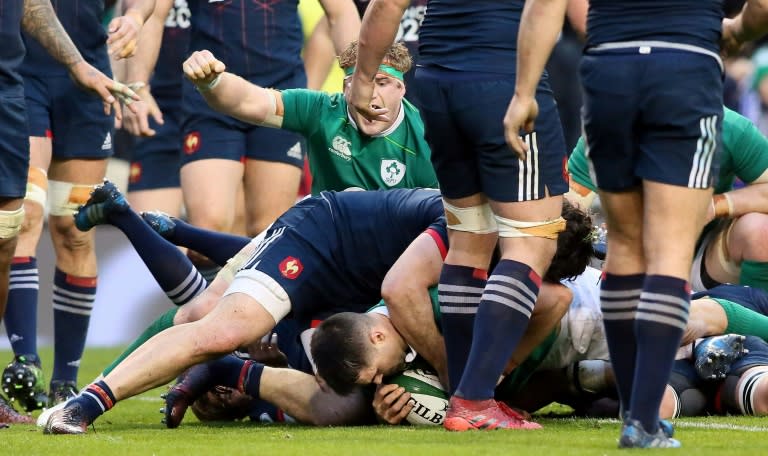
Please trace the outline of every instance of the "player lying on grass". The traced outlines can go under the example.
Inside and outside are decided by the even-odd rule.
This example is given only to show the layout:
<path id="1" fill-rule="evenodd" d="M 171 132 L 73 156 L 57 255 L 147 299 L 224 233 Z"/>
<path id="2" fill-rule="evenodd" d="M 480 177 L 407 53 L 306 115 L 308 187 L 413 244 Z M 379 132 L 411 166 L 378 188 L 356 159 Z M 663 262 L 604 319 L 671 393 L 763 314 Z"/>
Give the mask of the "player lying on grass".
<path id="1" fill-rule="evenodd" d="M 597 400 L 606 397 L 616 397 L 605 339 L 602 333 L 602 316 L 595 297 L 599 283 L 585 280 L 585 287 L 580 294 L 581 302 L 575 307 L 576 299 L 561 323 L 559 338 L 550 354 L 530 380 L 511 400 L 514 405 L 533 412 L 553 401 L 571 405 L 577 414 L 615 416 L 618 412 L 617 404 Z M 690 356 L 692 343 L 700 338 L 732 333 L 752 335 L 768 339 L 768 294 L 757 288 L 729 285 L 722 285 L 705 292 L 697 293 L 692 296 L 690 316 L 679 357 Z M 713 363 L 708 368 L 710 372 L 720 367 L 721 363 L 740 355 L 741 344 L 721 346 L 728 354 L 722 358 L 713 353 Z"/>
<path id="2" fill-rule="evenodd" d="M 754 286 L 768 290 L 768 245 L 764 242 L 763 235 L 768 224 L 768 141 L 748 119 L 731 110 L 724 108 L 722 143 L 722 152 L 719 157 L 719 173 L 707 219 L 709 223 L 702 232 L 691 272 L 691 284 L 694 291 L 702 291 L 723 283 L 730 283 Z M 589 174 L 589 160 L 586 155 L 583 137 L 577 144 L 568 161 L 570 191 L 566 196 L 573 202 L 588 208 L 595 196 L 596 187 Z M 733 188 L 736 178 L 748 185 L 741 188 Z"/>
<path id="3" fill-rule="evenodd" d="M 310 319 L 346 310 L 361 311 L 380 299 L 384 276 L 406 247 L 413 253 L 415 270 L 422 269 L 424 258 L 417 252 L 430 251 L 436 256 L 438 265 L 432 278 L 404 273 L 403 280 L 413 277 L 435 284 L 439 273 L 440 253 L 446 242 L 439 193 L 427 190 L 398 190 L 385 192 L 326 193 L 299 203 L 285 214 L 266 232 L 264 237 L 249 244 L 227 268 L 229 275 L 239 270 L 228 289 L 226 278 L 215 282 L 200 296 L 182 309 L 191 321 L 205 314 L 205 318 L 164 331 L 142 346 L 102 380 L 92 385 L 63 409 L 52 413 L 46 427 L 49 433 L 82 433 L 90 422 L 113 405 L 115 401 L 169 381 L 190 365 L 227 353 L 260 339 L 280 320 L 290 312 L 297 321 L 309 325 Z M 131 239 L 142 238 L 146 248 L 148 230 L 155 238 L 155 244 L 150 251 L 166 242 L 145 226 L 143 220 L 129 209 L 124 199 L 114 186 L 106 184 L 93 193 L 90 203 L 77 215 L 81 229 L 108 220 L 124 229 Z M 381 354 L 390 361 L 387 370 L 401 364 L 403 353 L 401 349 Z M 427 286 L 422 286 L 428 306 Z M 184 287 L 178 287 L 177 292 L 185 292 Z"/>
<path id="4" fill-rule="evenodd" d="M 610 369 L 598 302 L 600 271 L 590 268 L 574 280 L 562 280 L 562 287 L 571 297 L 569 310 L 550 337 L 500 383 L 496 390 L 497 398 L 515 406 L 532 412 L 554 401 L 573 405 L 580 414 L 598 398 L 615 396 L 614 386 L 610 381 Z M 693 299 L 690 324 L 685 337 L 690 340 L 734 330 L 768 336 L 768 296 L 760 290 L 746 287 L 725 285 L 712 290 L 710 295 L 698 295 Z M 341 373 L 356 363 L 349 361 L 359 358 L 353 344 L 345 343 L 346 351 L 322 334 L 325 325 L 333 323 L 339 339 L 364 341 L 368 338 L 357 330 L 357 337 L 349 336 L 366 320 L 375 320 L 371 332 L 380 327 L 385 314 L 372 314 L 376 317 L 345 314 L 328 320 L 320 326 L 320 336 L 313 338 L 313 345 L 321 346 L 323 355 L 314 359 L 320 366 L 328 365 L 326 378 L 341 382 L 355 375 Z M 231 357 L 195 367 L 167 396 L 166 413 L 167 425 L 176 426 L 190 402 L 217 382 L 221 374 L 217 371 L 245 365 L 247 361 Z M 242 396 L 243 385 L 229 385 L 229 388 L 212 390 L 192 406 L 196 414 L 202 420 L 218 420 L 248 417 L 257 418 L 265 411 L 262 401 Z M 397 385 L 381 385 L 375 390 L 373 406 L 380 419 L 395 424 L 407 416 L 414 404 L 409 394 Z M 272 401 L 281 394 L 262 379 L 261 387 Z M 223 407 L 231 396 L 236 397 L 240 408 Z M 439 315 L 433 294 L 433 308 L 438 322 Z M 611 408 L 608 416 L 616 416 L 618 408 Z M 333 347 L 326 351 L 322 347 Z"/>

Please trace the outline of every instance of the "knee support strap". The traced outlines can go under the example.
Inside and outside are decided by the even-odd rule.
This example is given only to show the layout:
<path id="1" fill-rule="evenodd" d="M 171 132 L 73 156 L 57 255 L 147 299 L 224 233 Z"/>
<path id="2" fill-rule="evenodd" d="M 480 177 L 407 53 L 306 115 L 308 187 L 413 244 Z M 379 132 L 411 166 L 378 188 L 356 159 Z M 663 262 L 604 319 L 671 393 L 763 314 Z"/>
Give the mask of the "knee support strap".
<path id="1" fill-rule="evenodd" d="M 46 171 L 40 168 L 29 166 L 28 178 L 26 188 L 25 200 L 35 202 L 39 204 L 43 207 L 45 207 L 47 199 L 48 183 L 47 175 Z"/>
<path id="2" fill-rule="evenodd" d="M 71 216 L 77 211 L 80 206 L 85 204 L 88 200 L 91 192 L 96 184 L 75 184 L 61 181 L 49 180 L 49 190 L 50 214 L 56 216 Z"/>
<path id="3" fill-rule="evenodd" d="M 525 222 L 508 219 L 497 215 L 495 217 L 498 228 L 499 237 L 515 238 L 524 237 L 537 237 L 556 240 L 559 233 L 565 230 L 566 222 L 562 217 L 546 221 L 538 222 Z"/>
<path id="4" fill-rule="evenodd" d="M 4 239 L 11 238 L 17 235 L 19 232 L 24 219 L 25 212 L 23 206 L 18 209 L 11 211 L 0 211 L 0 239 Z"/>
<path id="5" fill-rule="evenodd" d="M 464 208 L 460 208 L 449 203 L 444 200 L 443 202 L 448 228 L 453 230 L 481 234 L 493 233 L 497 231 L 497 224 L 489 204 L 485 203 L 481 205 Z"/>

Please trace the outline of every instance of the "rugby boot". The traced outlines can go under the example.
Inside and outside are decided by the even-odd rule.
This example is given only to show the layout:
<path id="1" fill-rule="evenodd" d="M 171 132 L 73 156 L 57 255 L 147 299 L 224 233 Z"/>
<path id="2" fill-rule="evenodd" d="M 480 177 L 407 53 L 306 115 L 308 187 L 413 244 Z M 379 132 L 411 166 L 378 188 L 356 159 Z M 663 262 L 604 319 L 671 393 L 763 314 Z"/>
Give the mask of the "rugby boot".
<path id="1" fill-rule="evenodd" d="M 20 355 L 15 357 L 13 361 L 7 365 L 2 374 L 2 387 L 3 391 L 12 402 L 16 401 L 27 411 L 31 411 L 40 409 L 47 405 L 48 398 L 45 391 L 43 375 L 39 360 L 34 357 Z"/>
<path id="2" fill-rule="evenodd" d="M 89 424 L 81 405 L 76 401 L 72 401 L 62 408 L 51 413 L 48 419 L 43 432 L 46 434 L 84 434 Z"/>
<path id="3" fill-rule="evenodd" d="M 10 406 L 2 396 L 0 396 L 0 427 L 7 427 L 8 424 L 29 424 L 34 423 L 33 417 L 18 413 L 14 408 Z"/>
<path id="4" fill-rule="evenodd" d="M 126 199 L 114 183 L 106 180 L 101 184 L 96 186 L 91 193 L 89 198 L 85 205 L 80 207 L 74 216 L 76 226 L 79 230 L 84 232 L 89 230 L 98 225 L 108 223 L 109 215 L 114 212 L 123 212 L 129 210 L 129 205 Z"/>
<path id="5" fill-rule="evenodd" d="M 173 235 L 176 225 L 173 217 L 161 211 L 148 211 L 141 213 L 141 216 L 148 225 L 157 233 L 166 239 Z"/>
<path id="6" fill-rule="evenodd" d="M 477 401 L 466 400 L 455 396 L 450 399 L 449 408 L 443 424 L 446 429 L 452 431 L 485 430 L 508 429 L 540 429 L 541 425 L 523 419 L 519 414 L 508 407 L 503 408 L 498 402 L 492 399 Z"/>
<path id="7" fill-rule="evenodd" d="M 180 425 L 188 408 L 202 395 L 215 386 L 212 377 L 210 369 L 207 364 L 199 364 L 190 368 L 179 376 L 175 385 L 171 387 L 167 394 L 164 395 L 165 405 L 160 411 L 164 414 L 163 422 L 169 428 L 175 428 Z"/>
<path id="8" fill-rule="evenodd" d="M 724 379 L 730 370 L 732 363 L 740 358 L 749 351 L 744 348 L 745 336 L 733 334 L 724 335 L 706 338 L 695 346 L 693 351 L 694 359 L 694 366 L 697 372 L 702 379 L 707 380 Z"/>
<path id="9" fill-rule="evenodd" d="M 664 428 L 660 425 L 658 430 L 653 434 L 648 433 L 643 427 L 639 421 L 630 419 L 626 421 L 622 428 L 621 435 L 619 441 L 619 448 L 679 448 L 681 445 L 679 441 L 668 436 Z"/>
<path id="10" fill-rule="evenodd" d="M 74 382 L 66 381 L 57 381 L 53 380 L 50 385 L 49 406 L 52 407 L 63 402 L 65 402 L 77 396 L 78 392 L 77 386 Z"/>

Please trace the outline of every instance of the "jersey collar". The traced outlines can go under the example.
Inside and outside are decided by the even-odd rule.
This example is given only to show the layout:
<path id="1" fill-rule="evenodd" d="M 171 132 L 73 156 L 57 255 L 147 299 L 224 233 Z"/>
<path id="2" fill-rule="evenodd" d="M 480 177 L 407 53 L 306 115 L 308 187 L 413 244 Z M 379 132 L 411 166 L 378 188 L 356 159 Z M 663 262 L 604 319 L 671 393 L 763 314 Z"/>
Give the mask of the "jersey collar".
<path id="1" fill-rule="evenodd" d="M 387 136 L 396 130 L 404 120 L 404 104 L 401 99 L 399 107 L 398 113 L 397 117 L 390 127 L 380 133 L 370 136 L 375 138 L 379 137 L 383 137 Z M 350 112 L 351 107 L 348 104 L 347 111 L 348 119 L 355 129 L 358 130 L 357 124 L 356 123 Z"/>

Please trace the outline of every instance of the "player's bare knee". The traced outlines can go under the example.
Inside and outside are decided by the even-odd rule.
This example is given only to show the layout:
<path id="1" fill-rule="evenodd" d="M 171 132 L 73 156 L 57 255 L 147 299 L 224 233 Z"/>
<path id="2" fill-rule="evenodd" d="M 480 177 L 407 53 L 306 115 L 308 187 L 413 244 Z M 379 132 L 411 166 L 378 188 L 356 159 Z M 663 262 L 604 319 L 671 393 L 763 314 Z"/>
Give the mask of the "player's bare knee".
<path id="1" fill-rule="evenodd" d="M 58 249 L 60 249 L 74 256 L 80 256 L 89 254 L 93 252 L 95 248 L 94 231 L 84 232 L 78 230 L 74 224 L 72 217 L 49 217 L 49 227 L 54 245 Z"/>
<path id="2" fill-rule="evenodd" d="M 174 317 L 174 325 L 177 325 L 191 322 L 199 320 L 209 313 L 216 305 L 220 296 L 214 294 L 209 291 L 208 288 L 193 300 L 181 307 Z"/>

